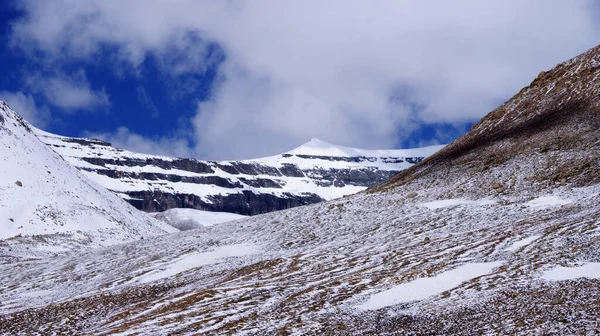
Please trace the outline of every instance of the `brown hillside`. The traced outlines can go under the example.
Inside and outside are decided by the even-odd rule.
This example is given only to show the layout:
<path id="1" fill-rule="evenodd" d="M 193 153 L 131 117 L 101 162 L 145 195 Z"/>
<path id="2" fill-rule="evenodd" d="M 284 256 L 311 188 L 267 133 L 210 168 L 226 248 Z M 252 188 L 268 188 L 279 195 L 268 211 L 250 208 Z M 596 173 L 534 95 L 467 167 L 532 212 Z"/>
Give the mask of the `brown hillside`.
<path id="1" fill-rule="evenodd" d="M 536 178 L 538 182 L 552 182 L 569 180 L 576 185 L 584 185 L 600 182 L 600 169 L 597 164 L 599 158 L 600 122 L 600 45 L 574 58 L 558 65 L 552 70 L 540 73 L 534 81 L 501 106 L 492 111 L 483 118 L 466 134 L 423 162 L 401 173 L 370 191 L 380 191 L 403 185 L 417 178 L 434 173 L 448 174 L 459 169 L 483 171 L 500 164 L 518 155 L 525 155 L 529 153 L 546 154 L 549 159 L 548 164 L 537 167 Z M 552 162 L 553 154 L 570 152 L 573 157 L 567 162 Z"/>

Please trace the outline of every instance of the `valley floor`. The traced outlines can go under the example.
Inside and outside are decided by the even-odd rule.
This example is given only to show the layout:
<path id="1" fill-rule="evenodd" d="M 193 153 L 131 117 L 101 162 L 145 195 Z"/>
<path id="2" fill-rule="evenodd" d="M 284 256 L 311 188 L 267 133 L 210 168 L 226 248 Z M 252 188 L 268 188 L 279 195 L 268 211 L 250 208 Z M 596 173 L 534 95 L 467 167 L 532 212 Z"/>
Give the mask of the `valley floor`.
<path id="1" fill-rule="evenodd" d="M 374 334 L 471 334 L 600 333 L 600 237 L 598 197 L 600 185 L 582 188 L 559 187 L 550 191 L 526 192 L 516 196 L 489 193 L 488 197 L 461 195 L 447 189 L 422 189 L 415 195 L 402 188 L 382 193 L 356 195 L 326 203 L 277 212 L 204 228 L 78 253 L 60 253 L 50 258 L 27 260 L 0 265 L 0 332 L 10 334 L 179 334 L 318 334 L 329 335 Z"/>

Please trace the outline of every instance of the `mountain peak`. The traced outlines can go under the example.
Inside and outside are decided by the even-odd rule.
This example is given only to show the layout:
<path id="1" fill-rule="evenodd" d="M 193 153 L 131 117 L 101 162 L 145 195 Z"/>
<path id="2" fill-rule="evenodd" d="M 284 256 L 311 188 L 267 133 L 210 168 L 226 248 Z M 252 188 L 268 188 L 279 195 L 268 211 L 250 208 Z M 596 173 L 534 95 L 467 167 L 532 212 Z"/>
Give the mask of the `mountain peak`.
<path id="1" fill-rule="evenodd" d="M 337 148 L 342 147 L 325 141 L 318 138 L 312 138 L 307 142 L 306 142 L 297 148 L 296 149 L 302 148 L 313 149 L 335 148 Z"/>
<path id="2" fill-rule="evenodd" d="M 327 142 L 317 138 L 312 138 L 311 140 L 292 150 L 284 154 L 301 155 L 323 156 L 338 157 L 403 157 L 424 156 L 428 156 L 434 153 L 443 147 L 443 145 L 439 145 L 420 148 L 408 149 L 388 149 L 380 150 L 362 149 L 337 145 Z"/>
<path id="3" fill-rule="evenodd" d="M 333 156 L 354 156 L 352 152 L 357 149 L 335 145 L 322 140 L 317 138 L 312 138 L 312 139 L 298 147 L 286 153 L 286 154 L 303 155 Z"/>
<path id="4" fill-rule="evenodd" d="M 317 146 L 334 146 L 333 144 L 329 143 L 318 138 L 310 138 L 312 139 L 304 144 L 304 145 Z"/>

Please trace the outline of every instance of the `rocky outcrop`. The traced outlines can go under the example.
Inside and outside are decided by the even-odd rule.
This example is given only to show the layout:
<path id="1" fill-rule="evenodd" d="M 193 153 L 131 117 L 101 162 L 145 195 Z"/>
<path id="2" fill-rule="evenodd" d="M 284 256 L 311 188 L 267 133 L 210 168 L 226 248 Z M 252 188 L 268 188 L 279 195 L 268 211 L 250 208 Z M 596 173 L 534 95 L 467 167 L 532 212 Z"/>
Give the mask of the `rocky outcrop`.
<path id="1" fill-rule="evenodd" d="M 191 194 L 165 193 L 159 190 L 152 191 L 147 189 L 146 191 L 130 192 L 128 194 L 130 204 L 141 210 L 149 212 L 159 212 L 174 208 L 192 208 L 200 210 L 235 213 L 243 215 L 255 215 L 303 205 L 311 204 L 323 201 L 324 199 L 315 194 L 297 195 L 288 192 L 278 196 L 268 194 L 256 193 L 247 190 L 240 193 L 225 195 L 211 195 L 206 199 L 200 196 Z"/>

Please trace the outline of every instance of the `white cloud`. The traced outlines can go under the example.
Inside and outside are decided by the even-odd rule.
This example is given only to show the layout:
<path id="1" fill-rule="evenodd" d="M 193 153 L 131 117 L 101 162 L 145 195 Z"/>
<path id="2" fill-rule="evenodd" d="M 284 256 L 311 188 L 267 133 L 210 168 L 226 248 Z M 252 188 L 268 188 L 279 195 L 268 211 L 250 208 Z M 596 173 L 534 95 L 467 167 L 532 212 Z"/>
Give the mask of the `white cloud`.
<path id="1" fill-rule="evenodd" d="M 46 106 L 39 106 L 32 95 L 21 92 L 10 92 L 4 91 L 0 93 L 0 99 L 6 102 L 13 110 L 18 112 L 23 118 L 38 128 L 44 128 L 50 123 L 50 112 Z"/>
<path id="2" fill-rule="evenodd" d="M 33 92 L 41 94 L 47 99 L 50 104 L 68 111 L 80 110 L 101 107 L 108 108 L 110 105 L 109 97 L 104 90 L 92 90 L 85 74 L 81 69 L 70 76 L 62 74 L 47 76 L 39 74 L 33 74 L 25 79 L 26 86 Z"/>
<path id="3" fill-rule="evenodd" d="M 187 141 L 181 139 L 165 137 L 149 138 L 132 132 L 128 129 L 124 127 L 119 127 L 115 133 L 104 133 L 84 132 L 83 137 L 101 139 L 109 142 L 115 147 L 128 149 L 135 152 L 176 157 L 192 157 L 194 153 Z"/>
<path id="4" fill-rule="evenodd" d="M 355 0 L 305 1 L 257 0 L 252 1 L 66 0 L 43 1 L 23 0 L 22 5 L 29 16 L 13 26 L 14 42 L 25 49 L 38 48 L 58 58 L 71 57 L 94 60 L 105 45 L 116 48 L 121 60 L 136 69 L 149 52 L 162 60 L 161 64 L 175 76 L 191 72 L 203 72 L 211 62 L 206 45 L 216 42 L 226 54 L 211 99 L 200 104 L 193 122 L 196 127 L 197 154 L 209 158 L 236 158 L 270 154 L 291 148 L 314 136 L 342 144 L 367 147 L 395 147 L 399 137 L 421 123 L 459 123 L 478 119 L 531 81 L 538 73 L 595 45 L 600 37 L 593 0 L 556 1 L 538 0 L 525 1 L 515 0 L 494 2 L 474 0 L 425 2 L 417 1 L 383 0 L 375 3 Z"/>

